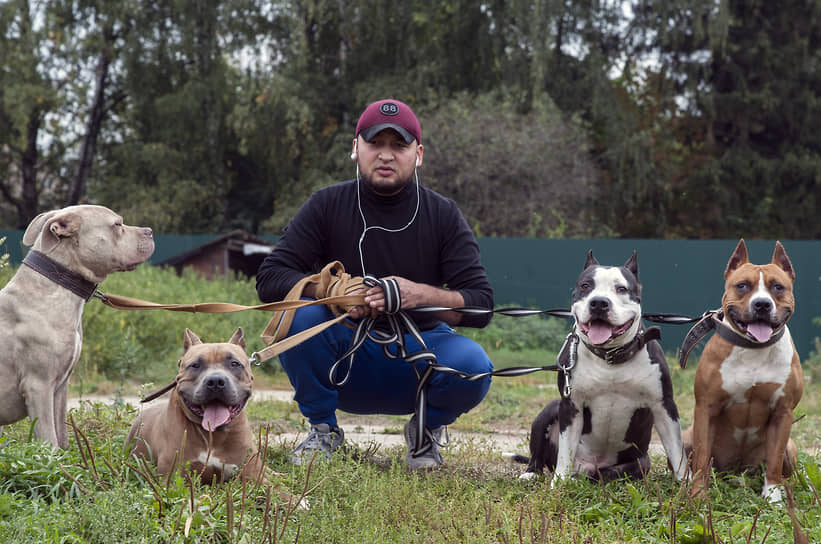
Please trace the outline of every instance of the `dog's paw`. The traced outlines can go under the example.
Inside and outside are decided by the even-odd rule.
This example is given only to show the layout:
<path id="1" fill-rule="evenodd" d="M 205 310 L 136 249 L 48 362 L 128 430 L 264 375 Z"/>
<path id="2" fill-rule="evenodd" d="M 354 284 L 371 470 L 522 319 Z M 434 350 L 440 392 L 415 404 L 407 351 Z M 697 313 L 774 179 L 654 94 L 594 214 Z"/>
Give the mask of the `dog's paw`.
<path id="1" fill-rule="evenodd" d="M 537 473 L 533 472 L 523 472 L 519 477 L 520 480 L 530 481 L 538 477 Z"/>
<path id="2" fill-rule="evenodd" d="M 768 484 L 765 480 L 765 484 L 762 491 L 762 497 L 768 500 L 769 503 L 773 505 L 783 505 L 784 502 L 781 489 L 781 485 L 775 484 Z"/>

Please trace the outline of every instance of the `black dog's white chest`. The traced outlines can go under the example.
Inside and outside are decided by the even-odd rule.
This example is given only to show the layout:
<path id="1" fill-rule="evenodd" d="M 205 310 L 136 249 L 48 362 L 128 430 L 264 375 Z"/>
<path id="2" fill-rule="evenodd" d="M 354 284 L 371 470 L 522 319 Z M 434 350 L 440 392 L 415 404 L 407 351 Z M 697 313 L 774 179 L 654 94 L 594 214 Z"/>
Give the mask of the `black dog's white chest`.
<path id="1" fill-rule="evenodd" d="M 641 350 L 628 362 L 618 365 L 609 365 L 580 347 L 579 359 L 574 370 L 572 398 L 574 404 L 584 412 L 585 422 L 582 434 L 582 441 L 590 441 L 591 446 L 611 450 L 615 446 L 628 444 L 631 439 L 628 431 L 637 423 L 636 418 L 645 419 L 647 410 L 663 398 L 662 378 L 659 366 L 652 363 L 646 349 Z"/>

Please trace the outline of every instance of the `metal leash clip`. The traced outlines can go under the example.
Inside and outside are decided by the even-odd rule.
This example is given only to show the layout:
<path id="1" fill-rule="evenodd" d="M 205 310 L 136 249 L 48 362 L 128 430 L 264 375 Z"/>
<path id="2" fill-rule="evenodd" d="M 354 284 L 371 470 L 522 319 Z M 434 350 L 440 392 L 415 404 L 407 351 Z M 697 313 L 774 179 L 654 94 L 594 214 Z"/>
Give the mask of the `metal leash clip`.
<path id="1" fill-rule="evenodd" d="M 564 387 L 561 393 L 563 398 L 569 398 L 572 390 L 571 384 L 572 378 L 571 370 L 575 367 L 577 356 L 577 347 L 580 339 L 573 329 L 566 337 L 565 341 L 562 346 L 557 357 L 557 364 L 564 377 Z M 561 360 L 561 354 L 565 352 L 565 348 L 569 348 L 567 360 L 567 364 L 563 364 Z"/>

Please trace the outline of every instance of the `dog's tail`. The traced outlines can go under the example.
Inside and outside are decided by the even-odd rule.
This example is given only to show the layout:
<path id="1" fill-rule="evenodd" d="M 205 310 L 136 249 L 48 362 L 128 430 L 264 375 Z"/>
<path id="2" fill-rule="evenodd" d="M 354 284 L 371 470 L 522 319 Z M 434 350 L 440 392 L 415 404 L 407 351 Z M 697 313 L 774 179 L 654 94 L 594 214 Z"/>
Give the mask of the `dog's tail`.
<path id="1" fill-rule="evenodd" d="M 522 464 L 530 464 L 530 457 L 525 456 L 518 454 L 510 452 L 503 452 L 502 456 L 514 462 Z"/>

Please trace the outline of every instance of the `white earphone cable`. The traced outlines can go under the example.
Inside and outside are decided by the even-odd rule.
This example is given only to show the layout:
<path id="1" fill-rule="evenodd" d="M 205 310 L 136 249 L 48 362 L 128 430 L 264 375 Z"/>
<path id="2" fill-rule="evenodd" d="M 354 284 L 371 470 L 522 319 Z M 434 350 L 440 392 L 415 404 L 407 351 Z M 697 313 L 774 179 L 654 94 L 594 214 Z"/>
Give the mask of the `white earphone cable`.
<path id="1" fill-rule="evenodd" d="M 367 232 L 372 229 L 379 230 L 390 233 L 396 233 L 401 232 L 409 228 L 416 218 L 418 214 L 420 206 L 420 190 L 416 165 L 414 168 L 414 177 L 416 188 L 416 192 L 417 202 L 413 213 L 408 223 L 400 228 L 393 229 L 378 225 L 368 226 L 362 207 L 361 203 L 359 181 L 360 183 L 360 175 L 357 161 L 356 168 L 356 174 L 357 204 L 359 212 L 363 222 L 363 230 L 358 243 L 358 248 L 362 272 L 363 276 L 367 274 L 364 262 L 364 258 L 362 246 Z"/>

